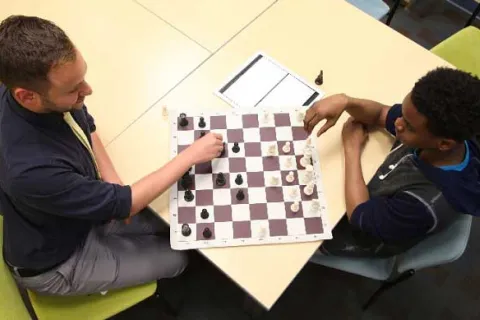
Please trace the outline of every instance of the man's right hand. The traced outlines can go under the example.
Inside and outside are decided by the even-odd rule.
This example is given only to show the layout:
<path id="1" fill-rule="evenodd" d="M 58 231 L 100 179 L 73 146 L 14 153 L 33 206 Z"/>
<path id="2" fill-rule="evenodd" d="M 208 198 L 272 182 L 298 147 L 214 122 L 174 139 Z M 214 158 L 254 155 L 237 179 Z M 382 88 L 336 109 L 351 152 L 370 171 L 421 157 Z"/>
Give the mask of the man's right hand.
<path id="1" fill-rule="evenodd" d="M 194 165 L 197 164 L 206 162 L 211 160 L 219 156 L 223 150 L 223 138 L 221 134 L 211 132 L 198 139 L 184 151 L 189 154 Z"/>
<path id="2" fill-rule="evenodd" d="M 304 119 L 304 129 L 310 134 L 318 123 L 323 120 L 326 120 L 326 122 L 319 130 L 317 134 L 319 136 L 324 133 L 329 129 L 334 126 L 346 108 L 348 103 L 348 97 L 343 94 L 337 94 L 328 97 L 316 102 L 309 108 Z"/>

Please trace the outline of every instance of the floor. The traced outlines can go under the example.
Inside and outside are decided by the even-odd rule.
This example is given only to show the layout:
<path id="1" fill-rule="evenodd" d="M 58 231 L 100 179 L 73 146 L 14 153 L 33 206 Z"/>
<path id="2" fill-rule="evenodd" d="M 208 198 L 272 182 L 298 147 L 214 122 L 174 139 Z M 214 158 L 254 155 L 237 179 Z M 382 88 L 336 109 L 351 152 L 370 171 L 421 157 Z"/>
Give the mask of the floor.
<path id="1" fill-rule="evenodd" d="M 427 319 L 449 320 L 476 319 L 480 318 L 480 269 L 476 266 L 480 265 L 480 222 L 474 220 L 470 241 L 466 251 L 462 258 L 452 264 L 432 269 L 421 271 L 411 279 L 388 292 L 367 312 L 362 313 L 361 305 L 378 286 L 378 282 L 312 264 L 307 264 L 269 313 L 263 315 L 261 319 L 358 319 Z M 152 297 L 114 317 L 115 320 L 139 319 L 174 319 L 163 312 L 165 298 L 178 312 L 177 319 L 187 320 L 220 319 L 250 319 L 243 308 L 244 292 L 198 253 L 191 251 L 191 261 L 188 271 L 178 278 L 160 282 L 161 298 Z M 414 10 L 410 11 L 400 7 L 390 26 L 412 40 L 429 49 L 463 27 L 468 15 L 448 3 L 435 9 L 433 13 L 425 17 L 420 17 Z M 480 27 L 478 20 L 474 23 Z"/>

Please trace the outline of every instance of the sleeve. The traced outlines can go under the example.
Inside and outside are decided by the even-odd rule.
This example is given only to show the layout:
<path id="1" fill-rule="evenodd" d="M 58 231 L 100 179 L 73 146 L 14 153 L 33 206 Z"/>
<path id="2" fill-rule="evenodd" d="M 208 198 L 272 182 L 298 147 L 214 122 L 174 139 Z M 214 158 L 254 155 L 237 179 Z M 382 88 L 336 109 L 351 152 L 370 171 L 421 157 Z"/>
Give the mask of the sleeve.
<path id="1" fill-rule="evenodd" d="M 350 221 L 352 225 L 373 236 L 381 239 L 385 242 L 395 242 L 426 235 L 435 224 L 436 220 L 434 213 L 419 200 L 404 192 L 400 192 L 392 197 L 374 197 L 367 201 L 357 206 L 353 212 Z"/>
<path id="2" fill-rule="evenodd" d="M 402 117 L 402 113 L 401 104 L 396 104 L 392 106 L 388 112 L 386 120 L 386 125 L 385 129 L 391 134 L 394 136 L 396 135 L 395 130 L 395 126 L 394 124 L 396 120 L 400 117 Z"/>
<path id="3" fill-rule="evenodd" d="M 96 130 L 96 126 L 94 118 L 90 115 L 86 106 L 84 104 L 83 108 L 83 112 L 84 111 L 88 126 L 91 133 L 95 132 Z"/>
<path id="4" fill-rule="evenodd" d="M 130 186 L 122 186 L 88 178 L 74 172 L 69 168 L 49 164 L 45 164 L 34 167 L 12 179 L 10 189 L 13 197 L 31 207 L 35 209 L 49 214 L 81 219 L 96 220 L 101 221 L 115 219 L 124 219 L 129 216 L 132 203 L 132 195 Z"/>

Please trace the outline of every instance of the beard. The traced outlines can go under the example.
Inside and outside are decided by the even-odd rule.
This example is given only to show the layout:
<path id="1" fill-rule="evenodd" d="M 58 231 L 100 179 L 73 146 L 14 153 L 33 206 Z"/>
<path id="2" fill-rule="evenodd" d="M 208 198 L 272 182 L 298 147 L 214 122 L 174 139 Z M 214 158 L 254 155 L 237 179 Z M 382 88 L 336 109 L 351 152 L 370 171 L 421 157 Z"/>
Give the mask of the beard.
<path id="1" fill-rule="evenodd" d="M 66 106 L 64 105 L 59 105 L 55 103 L 46 97 L 42 95 L 42 105 L 45 111 L 50 112 L 62 113 L 69 112 L 75 110 L 77 110 L 82 108 L 84 103 L 84 97 L 80 98 L 75 104 Z"/>

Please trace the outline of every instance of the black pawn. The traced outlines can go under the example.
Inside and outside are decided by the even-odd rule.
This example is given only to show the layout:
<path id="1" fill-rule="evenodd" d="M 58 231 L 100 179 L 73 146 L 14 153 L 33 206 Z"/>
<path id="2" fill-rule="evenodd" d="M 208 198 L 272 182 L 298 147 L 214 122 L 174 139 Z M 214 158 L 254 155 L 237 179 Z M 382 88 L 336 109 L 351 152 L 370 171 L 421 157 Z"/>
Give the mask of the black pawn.
<path id="1" fill-rule="evenodd" d="M 201 131 L 200 133 L 200 137 L 206 136 L 204 135 L 206 134 L 205 131 Z"/>
<path id="2" fill-rule="evenodd" d="M 193 193 L 190 189 L 186 189 L 184 196 L 184 200 L 188 202 L 189 202 L 193 201 L 194 197 Z"/>
<path id="3" fill-rule="evenodd" d="M 191 229 L 188 224 L 183 224 L 181 229 L 182 235 L 187 237 L 188 236 L 191 234 Z"/>
<path id="4" fill-rule="evenodd" d="M 237 176 L 235 180 L 235 182 L 237 185 L 241 185 L 243 183 L 243 179 L 241 175 L 242 174 L 237 174 Z"/>
<path id="5" fill-rule="evenodd" d="M 323 83 L 323 70 L 321 70 L 319 74 L 315 80 L 315 83 L 318 85 L 322 85 Z"/>
<path id="6" fill-rule="evenodd" d="M 198 125 L 200 128 L 204 128 L 206 125 L 205 121 L 203 117 L 200 117 Z"/>
<path id="7" fill-rule="evenodd" d="M 216 181 L 216 185 L 222 187 L 220 186 L 224 186 L 226 184 L 226 180 L 224 175 L 223 173 L 219 173 L 217 176 Z"/>
<path id="8" fill-rule="evenodd" d="M 232 148 L 232 150 L 234 153 L 238 153 L 240 150 L 240 148 L 238 142 L 234 142 L 234 144 Z"/>
<path id="9" fill-rule="evenodd" d="M 207 219 L 209 216 L 209 214 L 207 210 L 206 209 L 202 209 L 201 214 L 200 214 L 202 219 Z"/>
<path id="10" fill-rule="evenodd" d="M 206 227 L 203 232 L 203 237 L 206 239 L 208 239 L 212 237 L 212 231 L 207 227 Z"/>
<path id="11" fill-rule="evenodd" d="M 244 190 L 238 190 L 237 194 L 236 195 L 236 199 L 240 201 L 245 199 L 245 195 L 243 191 Z"/>
<path id="12" fill-rule="evenodd" d="M 188 126 L 189 123 L 187 117 L 185 113 L 181 113 L 180 115 L 180 119 L 179 123 L 181 127 L 185 127 Z"/>

